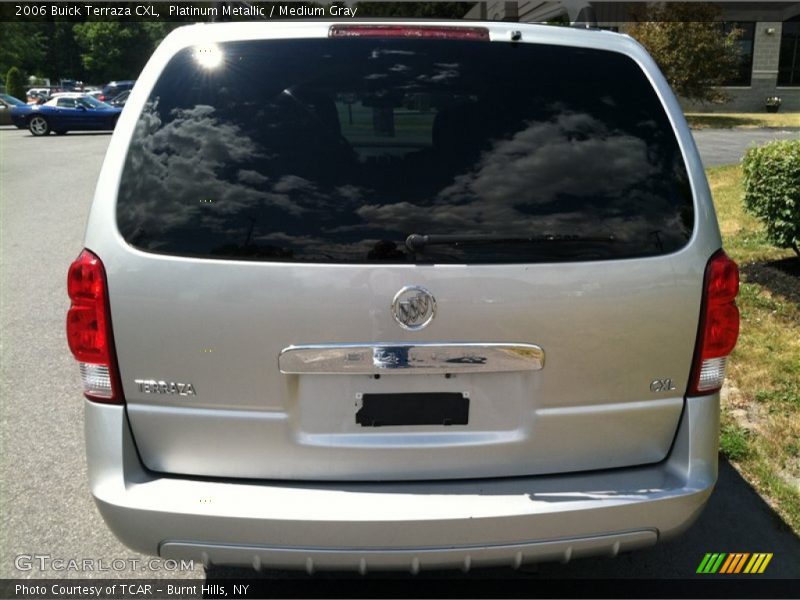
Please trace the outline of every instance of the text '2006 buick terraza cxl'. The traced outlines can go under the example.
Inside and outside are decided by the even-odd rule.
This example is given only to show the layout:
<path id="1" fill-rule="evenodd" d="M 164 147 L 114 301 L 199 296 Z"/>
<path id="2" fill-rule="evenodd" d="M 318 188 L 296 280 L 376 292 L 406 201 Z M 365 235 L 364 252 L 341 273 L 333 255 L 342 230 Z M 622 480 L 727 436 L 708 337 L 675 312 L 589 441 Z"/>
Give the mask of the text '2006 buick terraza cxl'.
<path id="1" fill-rule="evenodd" d="M 176 29 L 156 50 L 137 82 L 111 140 L 90 214 L 84 248 L 69 270 L 68 339 L 83 379 L 89 482 L 99 510 L 113 533 L 134 550 L 167 558 L 294 569 L 410 570 L 510 565 L 630 551 L 679 534 L 700 514 L 717 478 L 719 388 L 738 333 L 738 268 L 724 253 L 701 161 L 675 98 L 653 61 L 635 41 L 616 33 L 519 24 L 466 22 L 350 23 L 297 22 L 200 25 Z"/>

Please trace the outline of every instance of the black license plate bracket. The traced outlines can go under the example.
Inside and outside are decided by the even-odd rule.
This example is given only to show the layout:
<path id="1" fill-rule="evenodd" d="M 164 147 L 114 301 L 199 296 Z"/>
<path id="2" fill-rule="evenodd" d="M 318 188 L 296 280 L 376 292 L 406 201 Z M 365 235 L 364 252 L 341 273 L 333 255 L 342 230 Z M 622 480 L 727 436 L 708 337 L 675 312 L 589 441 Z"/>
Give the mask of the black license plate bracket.
<path id="1" fill-rule="evenodd" d="M 467 425 L 469 414 L 469 398 L 465 393 L 439 392 L 429 393 L 368 393 L 361 395 L 361 407 L 355 414 L 356 423 L 364 427 L 409 426 L 432 425 L 442 426 Z"/>

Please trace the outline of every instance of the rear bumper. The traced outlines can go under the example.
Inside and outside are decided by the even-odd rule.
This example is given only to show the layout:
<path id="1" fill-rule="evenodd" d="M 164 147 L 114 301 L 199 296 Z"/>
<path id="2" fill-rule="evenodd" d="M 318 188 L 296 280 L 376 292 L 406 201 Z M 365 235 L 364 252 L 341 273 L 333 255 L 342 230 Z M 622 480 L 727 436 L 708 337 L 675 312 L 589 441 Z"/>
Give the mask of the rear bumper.
<path id="1" fill-rule="evenodd" d="M 306 569 L 356 569 L 362 571 L 389 569 L 464 568 L 495 565 L 518 566 L 528 561 L 563 560 L 593 554 L 609 554 L 640 548 L 680 533 L 692 523 L 706 502 L 716 481 L 719 396 L 688 399 L 673 448 L 667 460 L 655 465 L 569 475 L 430 482 L 366 483 L 265 482 L 179 478 L 149 473 L 140 465 L 123 408 L 86 402 L 87 457 L 91 491 L 108 526 L 124 544 L 140 552 L 171 558 L 190 558 L 208 563 Z"/>

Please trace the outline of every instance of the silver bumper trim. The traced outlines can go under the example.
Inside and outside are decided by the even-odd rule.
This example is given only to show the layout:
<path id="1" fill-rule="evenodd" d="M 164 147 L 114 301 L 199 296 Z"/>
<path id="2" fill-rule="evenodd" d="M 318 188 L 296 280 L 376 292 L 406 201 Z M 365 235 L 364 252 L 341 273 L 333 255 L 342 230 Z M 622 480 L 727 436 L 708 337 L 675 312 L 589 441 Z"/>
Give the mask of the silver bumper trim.
<path id="1" fill-rule="evenodd" d="M 532 344 L 516 343 L 401 343 L 389 342 L 384 344 L 329 344 L 290 346 L 281 351 L 279 358 L 279 370 L 285 374 L 376 374 L 390 372 L 394 374 L 431 374 L 530 371 L 541 370 L 544 365 L 544 352 L 541 347 Z"/>

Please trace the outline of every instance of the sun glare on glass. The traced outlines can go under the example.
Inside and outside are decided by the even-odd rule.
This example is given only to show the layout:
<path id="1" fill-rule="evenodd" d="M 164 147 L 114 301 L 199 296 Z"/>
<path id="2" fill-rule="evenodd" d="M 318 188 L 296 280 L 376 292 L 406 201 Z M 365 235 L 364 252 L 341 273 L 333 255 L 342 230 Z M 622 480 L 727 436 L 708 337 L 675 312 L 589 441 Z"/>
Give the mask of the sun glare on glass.
<path id="1" fill-rule="evenodd" d="M 195 58 L 200 65 L 205 68 L 212 69 L 218 67 L 222 62 L 224 57 L 222 50 L 217 46 L 212 44 L 195 47 Z"/>

